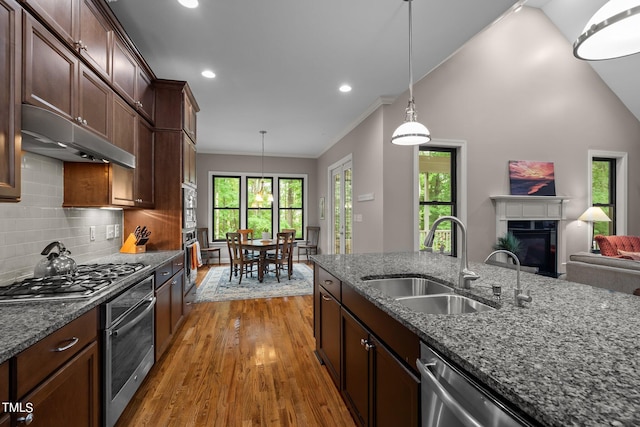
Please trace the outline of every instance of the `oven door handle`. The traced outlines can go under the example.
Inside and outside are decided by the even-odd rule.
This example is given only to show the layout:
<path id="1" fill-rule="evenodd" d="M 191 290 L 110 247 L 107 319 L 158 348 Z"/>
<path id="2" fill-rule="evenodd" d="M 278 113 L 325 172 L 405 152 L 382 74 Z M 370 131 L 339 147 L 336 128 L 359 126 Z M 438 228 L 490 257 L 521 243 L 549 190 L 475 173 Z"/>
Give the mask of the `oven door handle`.
<path id="1" fill-rule="evenodd" d="M 112 336 L 117 336 L 125 333 L 135 326 L 154 308 L 156 300 L 155 296 L 148 300 L 149 304 L 147 308 L 133 319 L 132 321 L 128 322 L 120 328 L 112 331 Z"/>
<path id="2" fill-rule="evenodd" d="M 426 380 L 429 385 L 430 390 L 436 394 L 451 412 L 453 412 L 465 427 L 483 427 L 468 411 L 463 408 L 459 402 L 454 399 L 451 395 L 442 385 L 435 376 L 428 368 L 428 366 L 435 366 L 436 363 L 431 363 L 425 364 L 418 358 L 416 362 L 418 369 L 422 375 L 422 381 Z"/>

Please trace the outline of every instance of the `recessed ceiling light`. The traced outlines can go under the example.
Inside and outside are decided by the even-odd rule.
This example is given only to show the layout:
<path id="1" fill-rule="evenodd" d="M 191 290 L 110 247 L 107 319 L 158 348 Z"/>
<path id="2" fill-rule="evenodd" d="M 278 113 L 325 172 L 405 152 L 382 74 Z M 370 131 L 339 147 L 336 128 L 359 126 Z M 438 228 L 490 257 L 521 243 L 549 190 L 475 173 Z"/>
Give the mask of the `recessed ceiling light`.
<path id="1" fill-rule="evenodd" d="M 347 93 L 351 91 L 352 89 L 352 87 L 351 86 L 347 84 L 344 84 L 340 86 L 339 89 L 340 92 Z"/>
<path id="2" fill-rule="evenodd" d="M 201 73 L 204 77 L 212 79 L 216 77 L 216 75 L 213 71 L 209 70 L 205 70 Z"/>
<path id="3" fill-rule="evenodd" d="M 189 8 L 195 8 L 199 6 L 198 0 L 178 0 L 179 3 L 183 6 Z"/>

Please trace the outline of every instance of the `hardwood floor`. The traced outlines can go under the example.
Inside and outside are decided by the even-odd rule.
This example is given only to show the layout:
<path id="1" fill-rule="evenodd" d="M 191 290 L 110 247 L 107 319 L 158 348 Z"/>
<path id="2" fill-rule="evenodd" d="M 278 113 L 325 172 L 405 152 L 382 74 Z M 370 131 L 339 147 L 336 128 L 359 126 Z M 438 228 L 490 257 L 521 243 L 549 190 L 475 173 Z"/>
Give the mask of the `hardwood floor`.
<path id="1" fill-rule="evenodd" d="M 175 338 L 171 347 L 154 367 L 117 423 L 117 427 L 136 426 L 243 426 L 341 426 L 348 427 L 356 426 L 324 367 L 320 365 L 313 352 L 315 345 L 312 330 L 312 296 L 202 303 L 197 304 Z M 206 269 L 201 269 L 197 277 L 206 275 Z"/>

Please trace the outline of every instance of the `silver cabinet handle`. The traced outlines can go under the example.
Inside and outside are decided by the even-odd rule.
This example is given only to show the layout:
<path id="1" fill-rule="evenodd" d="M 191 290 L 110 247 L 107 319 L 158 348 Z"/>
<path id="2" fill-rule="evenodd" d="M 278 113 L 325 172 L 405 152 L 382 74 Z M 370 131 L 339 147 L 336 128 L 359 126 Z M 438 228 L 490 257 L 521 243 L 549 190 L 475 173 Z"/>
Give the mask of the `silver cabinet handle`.
<path id="1" fill-rule="evenodd" d="M 438 396 L 442 401 L 455 415 L 462 423 L 466 427 L 483 427 L 483 425 L 474 418 L 468 411 L 463 408 L 459 402 L 454 399 L 427 367 L 428 366 L 435 366 L 437 363 L 430 363 L 425 365 L 419 358 L 416 362 L 418 369 L 422 375 L 422 380 L 428 382 L 430 385 L 429 389 L 438 395 Z"/>
<path id="2" fill-rule="evenodd" d="M 65 351 L 69 349 L 75 345 L 79 342 L 79 338 L 78 338 L 74 336 L 74 337 L 71 338 L 70 343 L 65 346 L 59 347 L 52 350 L 52 351 L 57 352 L 61 352 Z"/>
<path id="3" fill-rule="evenodd" d="M 27 425 L 31 424 L 33 421 L 34 417 L 33 413 L 28 413 L 26 416 L 17 418 L 16 421 L 19 423 L 23 423 Z"/>
<path id="4" fill-rule="evenodd" d="M 326 301 L 331 301 L 331 298 L 327 296 L 323 295 L 322 294 L 322 299 Z"/>
<path id="5" fill-rule="evenodd" d="M 333 281 L 331 280 L 324 280 L 324 285 L 332 285 L 333 283 Z"/>

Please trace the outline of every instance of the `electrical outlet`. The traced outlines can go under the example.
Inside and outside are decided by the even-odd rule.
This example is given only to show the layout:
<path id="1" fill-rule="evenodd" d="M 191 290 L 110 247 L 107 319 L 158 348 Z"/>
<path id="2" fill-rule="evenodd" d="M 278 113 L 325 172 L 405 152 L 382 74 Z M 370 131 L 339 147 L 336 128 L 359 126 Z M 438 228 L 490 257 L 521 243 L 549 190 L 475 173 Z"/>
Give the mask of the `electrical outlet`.
<path id="1" fill-rule="evenodd" d="M 96 239 L 96 226 L 90 226 L 90 241 L 95 241 Z"/>
<path id="2" fill-rule="evenodd" d="M 106 228 L 106 239 L 109 240 L 114 238 L 115 232 L 115 226 L 113 225 L 107 225 Z"/>
<path id="3" fill-rule="evenodd" d="M 115 224 L 114 227 L 114 237 L 116 238 L 120 237 L 120 226 L 119 224 Z"/>

